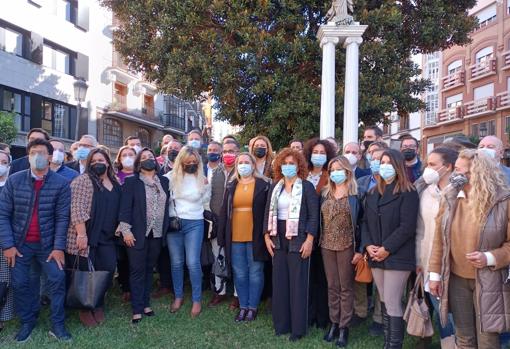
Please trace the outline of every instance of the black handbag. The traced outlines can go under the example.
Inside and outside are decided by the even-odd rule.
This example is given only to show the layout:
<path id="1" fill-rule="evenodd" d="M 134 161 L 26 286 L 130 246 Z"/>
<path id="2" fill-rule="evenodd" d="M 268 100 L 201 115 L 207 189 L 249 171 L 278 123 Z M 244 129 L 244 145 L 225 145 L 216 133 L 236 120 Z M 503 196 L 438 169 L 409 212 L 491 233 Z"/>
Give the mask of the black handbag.
<path id="1" fill-rule="evenodd" d="M 79 256 L 76 256 L 75 264 L 72 270 L 70 286 L 66 298 L 66 307 L 91 310 L 98 308 L 108 288 L 112 278 L 111 272 L 107 271 L 95 271 L 90 259 L 88 259 L 88 271 L 82 271 L 78 270 L 78 262 Z"/>
<path id="2" fill-rule="evenodd" d="M 176 232 L 181 230 L 182 228 L 182 222 L 181 220 L 177 215 L 176 207 L 173 191 L 171 193 L 173 205 L 176 216 L 174 217 L 170 217 L 169 220 L 168 232 Z"/>
<path id="3" fill-rule="evenodd" d="M 204 211 L 204 238 L 207 239 L 212 239 L 217 238 L 218 222 L 217 216 L 211 211 L 205 210 Z"/>
<path id="4" fill-rule="evenodd" d="M 210 240 L 206 239 L 204 239 L 202 243 L 201 252 L 201 264 L 203 267 L 207 266 L 211 266 L 215 261 L 214 255 L 212 251 L 212 246 Z"/>
<path id="5" fill-rule="evenodd" d="M 224 248 L 220 247 L 217 258 L 214 262 L 212 269 L 212 274 L 220 278 L 227 279 L 231 278 L 230 277 L 230 269 L 227 262 L 225 255 Z"/>

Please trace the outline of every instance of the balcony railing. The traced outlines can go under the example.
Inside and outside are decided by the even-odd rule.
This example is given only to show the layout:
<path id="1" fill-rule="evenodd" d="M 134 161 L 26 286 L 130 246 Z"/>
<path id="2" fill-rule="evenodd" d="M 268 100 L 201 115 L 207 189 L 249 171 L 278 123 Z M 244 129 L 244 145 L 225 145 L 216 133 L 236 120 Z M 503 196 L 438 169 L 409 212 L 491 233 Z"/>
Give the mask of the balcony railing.
<path id="1" fill-rule="evenodd" d="M 170 127 L 175 129 L 184 131 L 185 129 L 185 119 L 176 115 L 172 114 L 162 114 L 162 124 L 166 127 Z"/>
<path id="2" fill-rule="evenodd" d="M 507 93 L 504 97 L 501 93 L 497 98 L 493 96 L 465 103 L 466 104 L 442 110 L 437 113 L 437 122 L 439 123 L 452 121 L 459 120 L 470 117 L 477 116 L 483 114 L 489 114 L 495 112 L 497 106 L 500 107 L 501 101 L 510 107 L 510 97 Z"/>
<path id="3" fill-rule="evenodd" d="M 496 97 L 496 105 L 497 109 L 503 109 L 510 108 L 510 91 L 506 91 L 502 93 L 499 93 Z"/>
<path id="4" fill-rule="evenodd" d="M 471 71 L 471 81 L 482 78 L 486 76 L 491 75 L 496 73 L 496 58 L 491 58 L 486 60 L 485 60 L 473 65 L 470 67 Z"/>
<path id="5" fill-rule="evenodd" d="M 438 116 L 437 118 L 438 122 L 444 122 L 462 119 L 463 115 L 461 106 L 457 106 L 459 107 L 448 108 L 448 109 L 441 110 L 438 112 Z"/>
<path id="6" fill-rule="evenodd" d="M 505 50 L 502 54 L 502 60 L 503 58 L 504 65 L 502 69 L 505 70 L 510 69 L 510 50 L 506 51 Z"/>
<path id="7" fill-rule="evenodd" d="M 468 117 L 479 114 L 489 112 L 495 110 L 495 104 L 494 97 L 487 97 L 489 98 L 485 98 L 469 102 L 464 105 L 464 117 Z"/>
<path id="8" fill-rule="evenodd" d="M 443 91 L 451 89 L 458 87 L 463 86 L 465 82 L 465 72 L 466 71 L 462 70 L 446 76 L 442 79 L 443 83 Z"/>

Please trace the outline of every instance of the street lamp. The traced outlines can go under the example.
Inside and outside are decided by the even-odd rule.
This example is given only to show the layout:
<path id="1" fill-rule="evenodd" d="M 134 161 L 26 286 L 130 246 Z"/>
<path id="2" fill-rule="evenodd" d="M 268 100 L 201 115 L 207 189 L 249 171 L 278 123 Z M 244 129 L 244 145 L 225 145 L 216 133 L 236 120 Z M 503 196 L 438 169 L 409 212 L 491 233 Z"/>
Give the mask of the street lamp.
<path id="1" fill-rule="evenodd" d="M 77 115 L 75 133 L 75 139 L 78 140 L 79 127 L 79 123 L 81 116 L 81 103 L 85 101 L 88 86 L 86 82 L 83 78 L 78 78 L 74 83 L 73 85 L 74 89 L 74 97 L 77 102 Z"/>

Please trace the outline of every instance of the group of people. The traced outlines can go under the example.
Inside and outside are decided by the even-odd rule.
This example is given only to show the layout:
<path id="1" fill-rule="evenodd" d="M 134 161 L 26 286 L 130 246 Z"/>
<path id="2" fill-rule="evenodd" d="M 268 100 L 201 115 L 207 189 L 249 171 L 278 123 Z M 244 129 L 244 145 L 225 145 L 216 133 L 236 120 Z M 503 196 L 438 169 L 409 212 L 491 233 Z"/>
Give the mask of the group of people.
<path id="1" fill-rule="evenodd" d="M 213 308 L 227 300 L 227 293 L 234 292 L 231 309 L 237 309 L 234 322 L 255 321 L 263 299 L 271 310 L 275 335 L 288 335 L 291 342 L 301 339 L 311 324 L 325 329 L 324 340 L 342 348 L 348 345 L 349 329 L 367 320 L 370 308 L 374 307 L 370 334 L 384 336 L 384 348 L 402 348 L 405 333 L 404 300 L 415 279 L 422 278 L 425 291 L 424 298 L 437 315 L 442 348 L 498 348 L 505 333 L 510 331 L 509 273 L 510 257 L 510 169 L 502 165 L 504 145 L 496 136 L 485 136 L 478 146 L 456 137 L 433 149 L 422 163 L 419 157 L 419 141 L 409 135 L 401 138 L 400 149 L 389 148 L 382 138 L 382 131 L 375 126 L 366 128 L 362 142 L 345 143 L 341 152 L 335 139 L 294 140 L 276 153 L 269 139 L 262 135 L 251 139 L 245 152 L 234 135 L 204 145 L 200 131 L 190 131 L 184 145 L 169 135 L 163 137 L 159 154 L 141 144 L 140 138 L 131 135 L 114 156 L 91 135 L 84 135 L 71 149 L 73 160 L 65 162 L 65 145 L 40 129 L 32 129 L 27 135 L 27 156 L 11 162 L 8 146 L 0 146 L 0 282 L 9 285 L 0 314 L 0 321 L 11 320 L 16 312 L 21 324 L 15 340 L 25 342 L 35 327 L 42 299 L 51 306 L 51 335 L 62 340 L 72 339 L 64 324 L 66 294 L 75 269 L 105 271 L 117 277 L 125 301 L 131 301 L 133 325 L 155 314 L 150 299 L 174 293 L 169 312 L 179 312 L 185 300 L 185 271 L 191 286 L 191 318 L 202 313 L 203 279 L 211 280 L 212 297 L 208 305 Z M 104 295 L 95 309 L 79 310 L 80 321 L 86 326 L 95 326 L 105 321 Z M 355 280 L 357 266 L 368 260 L 375 287 Z M 159 290 L 152 292 L 154 270 L 159 274 Z M 218 273 L 213 265 L 222 260 L 223 272 Z M 204 262 L 209 251 L 214 261 Z"/>

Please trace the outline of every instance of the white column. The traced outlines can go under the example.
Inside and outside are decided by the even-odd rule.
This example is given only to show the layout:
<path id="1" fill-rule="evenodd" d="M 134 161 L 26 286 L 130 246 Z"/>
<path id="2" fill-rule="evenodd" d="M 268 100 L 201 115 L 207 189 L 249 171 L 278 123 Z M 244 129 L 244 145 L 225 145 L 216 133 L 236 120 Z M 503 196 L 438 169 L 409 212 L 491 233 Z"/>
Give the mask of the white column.
<path id="1" fill-rule="evenodd" d="M 343 130 L 343 143 L 344 145 L 350 142 L 358 142 L 358 107 L 359 85 L 359 46 L 363 41 L 361 37 L 348 37 L 343 44 L 346 49 L 345 89 L 344 90 L 344 107 Z"/>
<path id="2" fill-rule="evenodd" d="M 335 137 L 335 92 L 336 94 L 335 86 L 335 52 L 336 46 L 339 42 L 339 37 L 323 37 L 320 42 L 323 53 L 322 62 L 321 102 L 320 125 L 320 138 L 323 139 L 329 137 Z"/>

